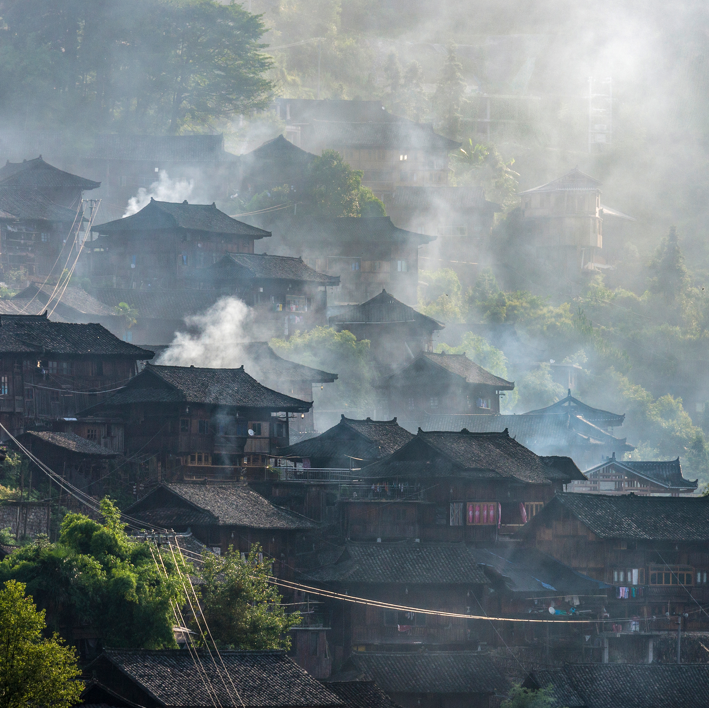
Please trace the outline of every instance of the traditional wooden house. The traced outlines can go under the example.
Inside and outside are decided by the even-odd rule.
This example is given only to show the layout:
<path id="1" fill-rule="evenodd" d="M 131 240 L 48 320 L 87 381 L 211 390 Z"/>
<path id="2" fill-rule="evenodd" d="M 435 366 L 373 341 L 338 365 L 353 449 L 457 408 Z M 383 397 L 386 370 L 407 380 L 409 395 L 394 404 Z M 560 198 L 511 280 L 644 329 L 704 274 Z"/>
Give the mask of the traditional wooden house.
<path id="1" fill-rule="evenodd" d="M 105 649 L 101 655 L 86 667 L 86 673 L 116 696 L 146 708 L 183 708 L 188 705 L 194 708 L 206 708 L 216 703 L 224 708 L 344 708 L 347 704 L 301 668 L 281 651 L 237 651 L 220 649 L 218 658 L 209 650 L 196 650 L 199 661 L 195 661 L 193 652 L 180 650 Z"/>
<path id="2" fill-rule="evenodd" d="M 398 369 L 422 352 L 433 352 L 433 333 L 443 329 L 444 325 L 404 304 L 382 289 L 381 293 L 361 304 L 347 308 L 329 318 L 330 325 L 339 331 L 347 330 L 356 336 L 358 340 L 369 340 L 371 355 L 379 371 L 384 374 L 389 374 Z"/>
<path id="3" fill-rule="evenodd" d="M 339 423 L 320 435 L 302 441 L 281 449 L 278 455 L 299 464 L 300 469 L 293 471 L 296 475 L 307 470 L 332 468 L 347 469 L 359 468 L 389 455 L 413 438 L 412 434 L 398 424 L 396 418 L 388 421 L 376 421 L 371 419 L 359 420 L 346 418 L 343 414 Z"/>
<path id="4" fill-rule="evenodd" d="M 362 469 L 341 491 L 341 533 L 353 541 L 418 539 L 422 541 L 482 543 L 496 539 L 499 535 L 516 530 L 568 483 L 584 477 L 570 458 L 538 456 L 511 438 L 507 432 L 478 434 L 464 430 L 456 433 L 419 431 L 418 434 L 389 456 Z"/>
<path id="5" fill-rule="evenodd" d="M 626 494 L 631 491 L 639 495 L 676 496 L 696 493 L 698 480 L 691 481 L 684 478 L 679 458 L 667 461 L 618 460 L 614 454 L 602 463 L 584 472 L 588 481 L 577 481 L 569 485 L 567 492 L 584 492 L 608 494 Z"/>
<path id="6" fill-rule="evenodd" d="M 247 555 L 254 544 L 259 544 L 264 554 L 275 560 L 276 575 L 292 577 L 292 569 L 296 562 L 296 538 L 298 534 L 315 529 L 317 524 L 308 519 L 276 506 L 245 484 L 237 483 L 200 484 L 194 483 L 163 483 L 126 510 L 129 515 L 145 524 L 145 528 L 169 528 L 181 533 L 190 530 L 197 539 L 218 554 L 226 553 L 230 547 Z"/>
<path id="7" fill-rule="evenodd" d="M 490 373 L 472 361 L 464 354 L 455 355 L 443 353 L 421 352 L 414 360 L 399 371 L 381 380 L 378 387 L 389 415 L 397 415 L 406 427 L 415 429 L 421 425 L 428 414 L 444 414 L 449 415 L 473 413 L 495 415 L 500 413 L 500 397 L 502 392 L 514 390 L 514 384 Z"/>
<path id="8" fill-rule="evenodd" d="M 376 683 L 394 701 L 405 708 L 464 708 L 490 708 L 495 705 L 496 697 L 504 694 L 508 688 L 508 682 L 487 653 L 474 651 L 444 651 L 412 652 L 369 651 L 353 653 L 343 667 L 343 672 L 355 670 Z"/>
<path id="9" fill-rule="evenodd" d="M 455 415 L 431 414 L 426 416 L 421 426 L 426 431 L 457 431 L 465 428 L 476 433 L 501 432 L 506 429 L 512 437 L 538 454 L 555 455 L 567 455 L 573 458 L 578 465 L 584 467 L 595 464 L 598 460 L 616 454 L 621 455 L 635 449 L 622 438 L 617 438 L 602 428 L 589 422 L 579 415 L 572 415 L 567 412 L 542 415 L 520 414 L 510 415 L 462 414 Z M 583 487 L 585 480 L 573 483 Z"/>
<path id="10" fill-rule="evenodd" d="M 286 122 L 286 138 L 298 146 L 312 153 L 319 154 L 325 149 L 333 149 L 339 152 L 351 167 L 363 171 L 363 184 L 369 187 L 380 197 L 392 192 L 400 186 L 434 185 L 439 186 L 448 184 L 449 153 L 461 145 L 434 132 L 431 124 L 422 124 L 391 114 L 377 101 L 292 99 L 282 98 L 276 100 L 276 111 L 279 117 Z"/>
<path id="11" fill-rule="evenodd" d="M 334 304 L 345 305 L 361 303 L 375 296 L 384 288 L 397 298 L 412 305 L 417 301 L 419 246 L 434 241 L 435 237 L 398 228 L 389 217 L 349 217 L 331 218 L 297 215 L 282 216 L 282 212 L 253 217 L 255 221 L 273 232 L 272 252 L 300 254 L 308 265 L 314 269 L 340 278 L 340 287 L 333 289 L 331 299 Z"/>
<path id="12" fill-rule="evenodd" d="M 529 673 L 521 685 L 532 691 L 546 689 L 551 701 L 550 708 L 617 708 L 621 706 L 632 706 L 636 708 L 654 708 L 661 706 L 668 708 L 699 708 L 709 704 L 709 664 L 656 664 L 648 665 L 629 663 L 601 664 L 583 664 L 565 663 L 563 667 L 535 669 Z"/>
<path id="13" fill-rule="evenodd" d="M 100 405 L 83 412 L 84 417 L 109 415 L 125 426 L 125 450 L 127 455 L 140 453 L 155 457 L 165 477 L 172 480 L 181 479 L 238 478 L 255 475 L 263 478 L 278 449 L 288 443 L 288 413 L 307 413 L 312 404 L 274 391 L 262 385 L 246 373 L 243 366 L 237 369 L 209 369 L 192 367 L 158 366 L 148 364 L 142 372 Z"/>
<path id="14" fill-rule="evenodd" d="M 121 386 L 138 372 L 138 361 L 152 358 L 152 353 L 120 340 L 99 324 L 72 324 L 50 321 L 45 315 L 0 315 L 0 423 L 15 435 L 24 431 L 28 426 L 45 425 L 54 420 L 76 416 L 79 411 L 102 400 L 108 392 Z"/>
<path id="15" fill-rule="evenodd" d="M 654 633 L 666 631 L 676 632 L 679 620 L 683 630 L 706 630 L 709 626 L 705 614 L 693 610 L 709 600 L 709 554 L 706 549 L 709 538 L 709 498 L 638 496 L 632 493 L 621 496 L 598 494 L 561 493 L 556 495 L 520 532 L 526 543 L 566 563 L 577 571 L 614 586 L 614 598 L 606 607 L 612 622 L 605 626 L 607 638 L 632 642 L 644 635 L 651 639 Z M 637 658 L 642 661 L 653 650 L 644 643 Z M 609 647 L 606 643 L 604 660 L 608 660 Z"/>

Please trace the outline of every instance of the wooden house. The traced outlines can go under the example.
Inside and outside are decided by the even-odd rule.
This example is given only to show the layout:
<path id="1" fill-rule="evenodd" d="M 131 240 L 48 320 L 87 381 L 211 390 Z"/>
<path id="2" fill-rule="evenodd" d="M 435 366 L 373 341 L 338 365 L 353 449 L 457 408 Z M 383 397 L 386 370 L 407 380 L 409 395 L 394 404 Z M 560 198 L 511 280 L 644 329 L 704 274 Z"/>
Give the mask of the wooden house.
<path id="1" fill-rule="evenodd" d="M 335 468 L 344 469 L 360 468 L 389 455 L 413 438 L 412 434 L 398 424 L 396 418 L 386 421 L 379 421 L 369 418 L 362 420 L 346 418 L 343 414 L 339 423 L 320 435 L 312 437 L 281 449 L 278 456 L 300 463 L 302 470 Z"/>
<path id="2" fill-rule="evenodd" d="M 416 539 L 423 541 L 482 543 L 496 539 L 499 535 L 516 530 L 568 483 L 584 477 L 570 458 L 538 456 L 510 437 L 507 432 L 478 434 L 464 430 L 456 433 L 419 431 L 418 434 L 389 456 L 362 469 L 341 491 L 341 533 L 346 538 L 362 541 Z"/>
<path id="3" fill-rule="evenodd" d="M 514 384 L 490 373 L 472 361 L 464 354 L 455 355 L 443 353 L 421 352 L 416 358 L 397 372 L 381 380 L 378 385 L 385 406 L 390 415 L 397 415 L 407 427 L 415 429 L 422 424 L 428 414 L 440 414 L 449 415 L 473 413 L 495 415 L 500 413 L 500 397 L 503 392 L 514 390 Z"/>
<path id="4" fill-rule="evenodd" d="M 439 651 L 417 652 L 367 651 L 353 653 L 343 667 L 343 673 L 354 670 L 374 681 L 394 701 L 405 708 L 491 708 L 496 704 L 496 696 L 503 695 L 508 690 L 508 682 L 487 653 L 475 651 Z"/>
<path id="5" fill-rule="evenodd" d="M 139 453 L 156 458 L 165 477 L 169 479 L 237 478 L 255 475 L 262 479 L 278 448 L 287 444 L 289 433 L 288 413 L 307 413 L 312 404 L 274 391 L 262 385 L 246 373 L 243 366 L 237 369 L 209 369 L 192 367 L 158 366 L 147 364 L 142 372 L 100 405 L 83 412 L 85 416 L 109 416 L 123 423 L 125 430 L 125 450 L 127 455 Z"/>
<path id="6" fill-rule="evenodd" d="M 389 113 L 379 101 L 345 100 L 322 100 L 281 98 L 276 100 L 276 113 L 286 124 L 285 137 L 298 146 L 312 153 L 319 154 L 326 149 L 337 150 L 352 168 L 363 172 L 363 184 L 382 197 L 401 186 L 448 185 L 449 153 L 459 148 L 461 144 L 434 132 L 431 124 L 421 124 Z"/>
<path id="7" fill-rule="evenodd" d="M 526 543 L 564 562 L 579 572 L 614 586 L 614 598 L 607 607 L 613 626 L 606 626 L 607 634 L 631 637 L 666 631 L 676 632 L 679 618 L 684 630 L 705 630 L 709 626 L 705 615 L 694 611 L 698 605 L 709 601 L 709 554 L 707 544 L 709 540 L 709 498 L 638 496 L 633 493 L 622 495 L 560 493 L 556 495 L 530 522 L 520 533 Z"/>
<path id="8" fill-rule="evenodd" d="M 115 696 L 146 708 L 205 708 L 216 704 L 224 708 L 344 708 L 347 704 L 301 668 L 280 650 L 249 651 L 219 650 L 219 657 L 207 649 L 196 650 L 199 663 L 195 661 L 193 652 L 182 650 L 105 649 L 101 655 L 86 667 L 87 674 Z"/>
<path id="9" fill-rule="evenodd" d="M 334 218 L 275 213 L 252 217 L 255 221 L 273 233 L 271 252 L 300 254 L 311 268 L 340 278 L 340 285 L 331 292 L 331 303 L 337 305 L 351 305 L 364 302 L 380 293 L 383 288 L 400 300 L 411 305 L 417 302 L 419 264 L 418 259 L 419 247 L 434 240 L 434 236 L 409 231 L 396 227 L 389 217 L 344 217 Z"/>
<path id="10" fill-rule="evenodd" d="M 152 353 L 120 340 L 99 324 L 74 324 L 50 321 L 45 315 L 0 315 L 0 422 L 13 434 L 21 433 L 29 426 L 48 423 L 54 420 L 76 416 L 78 412 L 102 400 L 108 392 L 122 386 L 138 372 L 138 362 L 152 358 Z"/>
<path id="11" fill-rule="evenodd" d="M 691 481 L 684 478 L 679 458 L 667 461 L 618 460 L 614 454 L 599 465 L 585 471 L 586 481 L 573 482 L 568 488 L 568 492 L 584 492 L 608 494 L 626 494 L 630 492 L 640 495 L 677 496 L 696 493 L 698 480 Z"/>
<path id="12" fill-rule="evenodd" d="M 292 577 L 292 569 L 296 561 L 296 535 L 316 528 L 316 524 L 308 519 L 276 506 L 243 483 L 163 483 L 126 510 L 131 516 L 145 524 L 146 529 L 163 527 L 182 532 L 189 531 L 207 547 L 220 554 L 227 552 L 230 547 L 247 555 L 254 544 L 259 544 L 264 554 L 276 562 L 275 572 L 281 576 Z"/>
<path id="13" fill-rule="evenodd" d="M 339 331 L 347 330 L 356 336 L 358 340 L 369 340 L 371 355 L 379 371 L 383 374 L 390 374 L 415 358 L 420 352 L 433 352 L 433 333 L 444 329 L 443 324 L 414 310 L 382 289 L 381 293 L 361 304 L 349 307 L 329 318 L 330 325 Z"/>
<path id="14" fill-rule="evenodd" d="M 532 692 L 546 688 L 550 698 L 550 708 L 617 708 L 621 706 L 632 706 L 636 708 L 654 708 L 661 706 L 668 708 L 699 708 L 709 704 L 709 664 L 639 664 L 635 663 L 589 664 L 564 663 L 563 667 L 545 667 L 532 670 L 521 685 Z"/>

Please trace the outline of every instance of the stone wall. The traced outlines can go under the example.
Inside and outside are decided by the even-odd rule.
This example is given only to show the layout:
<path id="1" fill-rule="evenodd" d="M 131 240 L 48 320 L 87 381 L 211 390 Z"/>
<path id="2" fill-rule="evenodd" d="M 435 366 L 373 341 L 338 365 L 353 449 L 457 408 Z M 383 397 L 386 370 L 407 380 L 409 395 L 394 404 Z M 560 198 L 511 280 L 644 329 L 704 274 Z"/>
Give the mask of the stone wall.
<path id="1" fill-rule="evenodd" d="M 0 529 L 9 528 L 14 536 L 34 538 L 39 534 L 49 534 L 50 524 L 50 505 L 36 502 L 7 502 L 0 505 Z"/>

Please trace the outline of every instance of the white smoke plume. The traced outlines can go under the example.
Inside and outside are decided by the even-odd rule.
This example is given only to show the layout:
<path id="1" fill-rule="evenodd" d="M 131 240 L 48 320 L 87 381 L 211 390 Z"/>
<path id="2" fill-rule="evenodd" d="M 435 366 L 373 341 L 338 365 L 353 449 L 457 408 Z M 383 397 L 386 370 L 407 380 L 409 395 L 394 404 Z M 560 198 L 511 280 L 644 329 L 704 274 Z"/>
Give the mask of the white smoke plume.
<path id="1" fill-rule="evenodd" d="M 178 332 L 170 346 L 160 357 L 156 363 L 165 365 L 206 367 L 207 368 L 236 368 L 244 364 L 244 354 L 240 345 L 249 340 L 248 330 L 252 317 L 252 310 L 242 301 L 234 297 L 224 297 L 219 300 L 204 313 L 186 318 L 186 323 L 191 332 Z"/>
<path id="2" fill-rule="evenodd" d="M 161 170 L 158 175 L 158 180 L 152 183 L 148 189 L 143 187 L 139 188 L 137 195 L 129 199 L 123 218 L 136 213 L 146 206 L 150 201 L 151 197 L 158 201 L 175 202 L 181 202 L 190 198 L 194 189 L 194 180 L 190 179 L 185 179 L 171 180 L 165 170 Z"/>

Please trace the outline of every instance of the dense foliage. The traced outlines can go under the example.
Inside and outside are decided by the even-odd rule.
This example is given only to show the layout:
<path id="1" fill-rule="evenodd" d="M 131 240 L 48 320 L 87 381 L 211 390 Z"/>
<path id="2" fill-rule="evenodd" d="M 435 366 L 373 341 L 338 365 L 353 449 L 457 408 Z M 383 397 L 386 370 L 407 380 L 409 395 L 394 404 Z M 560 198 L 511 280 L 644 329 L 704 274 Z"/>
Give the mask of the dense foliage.
<path id="1" fill-rule="evenodd" d="M 68 708 L 79 701 L 83 685 L 77 678 L 81 675 L 73 648 L 66 646 L 56 634 L 48 638 L 44 636 L 46 628 L 43 611 L 38 611 L 31 597 L 25 596 L 25 586 L 21 583 L 11 580 L 0 586 L 0 708 L 25 708 L 29 706 L 51 706 L 55 708 Z"/>

